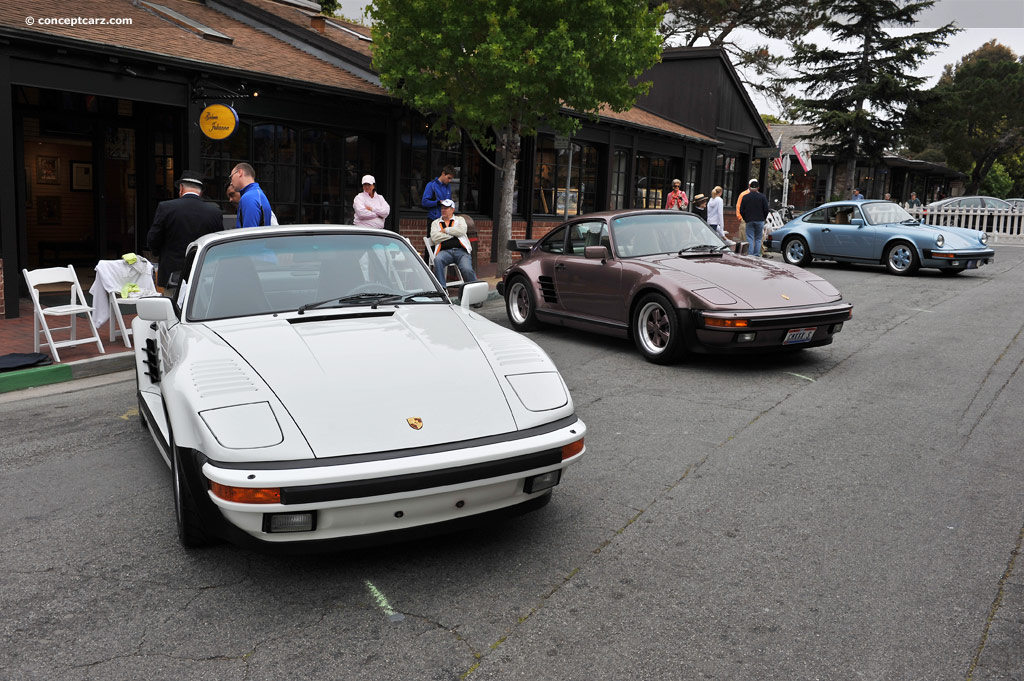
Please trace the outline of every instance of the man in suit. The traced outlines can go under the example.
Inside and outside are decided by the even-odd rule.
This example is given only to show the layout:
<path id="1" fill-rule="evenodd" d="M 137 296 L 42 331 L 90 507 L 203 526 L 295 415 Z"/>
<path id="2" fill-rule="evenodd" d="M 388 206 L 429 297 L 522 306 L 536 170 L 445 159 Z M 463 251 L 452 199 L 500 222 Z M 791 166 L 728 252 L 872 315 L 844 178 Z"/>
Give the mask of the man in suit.
<path id="1" fill-rule="evenodd" d="M 179 198 L 159 202 L 147 239 L 148 248 L 159 258 L 157 281 L 159 286 L 167 288 L 172 274 L 180 271 L 184 264 L 187 245 L 204 234 L 223 230 L 222 214 L 216 204 L 204 201 L 201 197 L 203 186 L 202 180 L 198 173 L 185 171 L 177 183 Z"/>

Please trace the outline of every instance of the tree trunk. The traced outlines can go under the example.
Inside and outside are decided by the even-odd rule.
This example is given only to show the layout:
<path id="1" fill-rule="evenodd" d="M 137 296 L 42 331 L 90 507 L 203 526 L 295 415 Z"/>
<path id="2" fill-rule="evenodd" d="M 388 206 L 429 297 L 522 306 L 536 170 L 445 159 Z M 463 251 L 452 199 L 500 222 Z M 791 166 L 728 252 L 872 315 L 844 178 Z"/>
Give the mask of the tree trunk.
<path id="1" fill-rule="evenodd" d="M 512 264 L 512 254 L 506 245 L 511 236 L 511 228 L 516 169 L 520 154 L 521 146 L 518 122 L 513 120 L 509 125 L 498 131 L 502 150 L 502 178 L 501 182 L 497 237 L 496 242 L 491 245 L 492 249 L 497 249 L 497 274 L 499 278 Z"/>

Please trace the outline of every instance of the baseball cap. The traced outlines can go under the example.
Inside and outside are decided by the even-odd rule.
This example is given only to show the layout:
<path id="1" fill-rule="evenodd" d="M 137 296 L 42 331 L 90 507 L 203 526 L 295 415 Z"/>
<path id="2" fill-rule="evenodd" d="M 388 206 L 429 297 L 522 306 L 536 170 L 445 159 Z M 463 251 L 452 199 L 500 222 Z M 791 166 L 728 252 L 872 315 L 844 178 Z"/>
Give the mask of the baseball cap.
<path id="1" fill-rule="evenodd" d="M 752 178 L 748 183 L 749 188 L 750 187 L 754 187 L 758 186 L 758 182 L 756 178 Z"/>
<path id="2" fill-rule="evenodd" d="M 441 206 L 450 207 L 454 208 L 455 205 L 453 200 L 449 199 L 443 199 L 440 203 Z"/>
<path id="3" fill-rule="evenodd" d="M 371 175 L 364 175 L 362 178 L 361 184 L 368 184 L 375 185 L 375 178 Z"/>
<path id="4" fill-rule="evenodd" d="M 749 184 L 749 187 L 755 189 L 759 188 L 759 182 L 756 180 L 751 180 Z"/>

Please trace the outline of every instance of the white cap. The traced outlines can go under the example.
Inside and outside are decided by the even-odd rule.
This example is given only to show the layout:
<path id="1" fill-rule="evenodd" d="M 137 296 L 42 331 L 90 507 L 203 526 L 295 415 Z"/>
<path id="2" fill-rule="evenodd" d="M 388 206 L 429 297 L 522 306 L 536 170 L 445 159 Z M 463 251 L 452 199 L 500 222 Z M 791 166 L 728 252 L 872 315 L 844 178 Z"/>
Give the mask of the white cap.
<path id="1" fill-rule="evenodd" d="M 361 184 L 366 184 L 375 185 L 375 178 L 371 175 L 364 175 L 362 178 Z"/>

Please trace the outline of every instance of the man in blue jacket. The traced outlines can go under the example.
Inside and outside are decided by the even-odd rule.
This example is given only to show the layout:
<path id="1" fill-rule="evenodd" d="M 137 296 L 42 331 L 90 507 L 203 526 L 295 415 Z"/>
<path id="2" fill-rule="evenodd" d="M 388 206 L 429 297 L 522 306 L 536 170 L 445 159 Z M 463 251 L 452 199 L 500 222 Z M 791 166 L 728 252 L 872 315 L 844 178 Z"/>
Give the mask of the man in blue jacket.
<path id="1" fill-rule="evenodd" d="M 748 254 L 756 257 L 761 255 L 762 242 L 765 222 L 770 209 L 767 199 L 759 190 L 759 183 L 755 180 L 751 180 L 749 184 L 749 193 L 743 198 L 740 208 L 742 218 L 746 224 L 746 236 L 749 246 Z"/>
<path id="2" fill-rule="evenodd" d="M 454 168 L 450 165 L 445 165 L 437 178 L 428 183 L 424 191 L 421 202 L 422 206 L 428 209 L 428 225 L 441 217 L 441 201 L 452 198 L 451 190 L 449 185 L 455 174 Z"/>
<path id="3" fill-rule="evenodd" d="M 236 164 L 229 177 L 230 184 L 242 195 L 238 201 L 236 225 L 237 228 L 264 226 L 272 225 L 272 210 L 268 199 L 256 181 L 253 167 L 249 163 L 242 163 Z"/>

